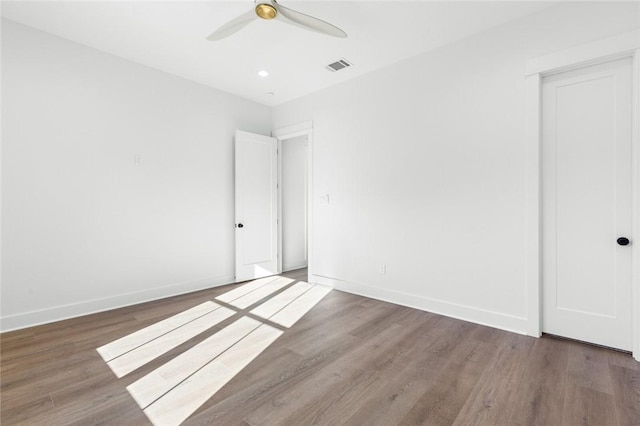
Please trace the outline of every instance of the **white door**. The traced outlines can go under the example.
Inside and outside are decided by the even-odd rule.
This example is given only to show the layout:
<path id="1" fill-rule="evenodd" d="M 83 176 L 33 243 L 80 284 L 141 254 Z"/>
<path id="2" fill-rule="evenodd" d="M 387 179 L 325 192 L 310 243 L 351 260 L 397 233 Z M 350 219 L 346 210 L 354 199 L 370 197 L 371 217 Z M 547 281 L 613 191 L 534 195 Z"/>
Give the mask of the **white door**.
<path id="1" fill-rule="evenodd" d="M 605 63 L 546 77 L 543 81 L 542 210 L 542 228 L 543 332 L 631 351 L 632 338 L 631 248 L 618 238 L 629 238 L 632 230 L 631 183 L 631 165 L 632 63 L 630 58 Z"/>
<path id="2" fill-rule="evenodd" d="M 275 138 L 236 130 L 235 145 L 235 221 L 236 259 L 236 282 L 278 274 L 277 245 L 277 143 Z"/>

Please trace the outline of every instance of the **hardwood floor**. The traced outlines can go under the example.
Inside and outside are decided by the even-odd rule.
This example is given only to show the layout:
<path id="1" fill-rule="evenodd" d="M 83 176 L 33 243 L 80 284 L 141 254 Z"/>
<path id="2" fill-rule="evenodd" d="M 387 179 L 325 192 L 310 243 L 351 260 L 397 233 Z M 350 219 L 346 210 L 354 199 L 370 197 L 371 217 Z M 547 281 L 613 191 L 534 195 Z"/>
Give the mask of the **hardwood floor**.
<path id="1" fill-rule="evenodd" d="M 582 344 L 545 337 L 536 339 L 332 290 L 292 327 L 267 320 L 262 321 L 278 333 L 268 338 L 270 345 L 192 413 L 184 424 L 255 425 L 349 424 L 354 425 L 640 425 L 640 364 L 626 354 Z M 241 318 L 256 320 L 257 313 L 274 312 L 289 299 L 284 292 L 305 276 L 305 270 L 283 274 L 294 280 L 270 294 L 260 292 L 261 300 L 247 298 L 241 290 L 234 293 L 244 297 L 232 315 L 194 337 L 182 342 L 122 378 L 117 377 L 96 349 L 209 301 L 232 309 L 231 298 L 213 299 L 241 285 L 221 287 L 1 335 L 1 424 L 57 425 L 82 424 L 146 425 L 151 422 L 126 388 L 168 363 L 201 343 L 199 357 L 219 332 Z M 218 340 L 229 340 L 228 334 L 220 333 Z M 298 286 L 296 296 L 306 290 Z M 264 306 L 264 301 L 279 298 Z"/>

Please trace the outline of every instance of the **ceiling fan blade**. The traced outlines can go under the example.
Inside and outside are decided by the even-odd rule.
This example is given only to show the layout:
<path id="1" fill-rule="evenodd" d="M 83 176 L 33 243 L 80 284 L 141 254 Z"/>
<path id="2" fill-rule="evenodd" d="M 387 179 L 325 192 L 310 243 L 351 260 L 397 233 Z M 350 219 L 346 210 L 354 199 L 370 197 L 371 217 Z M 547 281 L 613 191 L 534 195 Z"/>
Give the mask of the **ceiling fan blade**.
<path id="1" fill-rule="evenodd" d="M 336 37 L 342 38 L 346 38 L 347 34 L 342 30 L 335 26 L 329 23 L 314 17 L 292 10 L 281 5 L 274 0 L 273 5 L 277 8 L 278 13 L 275 19 L 309 30 Z"/>
<path id="2" fill-rule="evenodd" d="M 220 40 L 229 36 L 237 32 L 243 28 L 258 17 L 253 9 L 233 19 L 219 28 L 207 37 L 207 40 L 211 41 L 215 41 Z"/>

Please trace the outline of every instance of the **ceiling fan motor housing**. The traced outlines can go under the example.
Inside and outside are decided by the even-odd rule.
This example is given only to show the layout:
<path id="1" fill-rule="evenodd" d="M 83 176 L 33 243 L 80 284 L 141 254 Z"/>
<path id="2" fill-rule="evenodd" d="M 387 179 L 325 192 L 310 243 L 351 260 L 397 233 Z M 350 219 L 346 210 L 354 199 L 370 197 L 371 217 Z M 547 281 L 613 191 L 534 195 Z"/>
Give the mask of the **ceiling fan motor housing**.
<path id="1" fill-rule="evenodd" d="M 257 16 L 261 18 L 266 20 L 270 20 L 275 18 L 277 14 L 277 10 L 273 5 L 266 3 L 261 3 L 255 6 L 255 11 Z"/>

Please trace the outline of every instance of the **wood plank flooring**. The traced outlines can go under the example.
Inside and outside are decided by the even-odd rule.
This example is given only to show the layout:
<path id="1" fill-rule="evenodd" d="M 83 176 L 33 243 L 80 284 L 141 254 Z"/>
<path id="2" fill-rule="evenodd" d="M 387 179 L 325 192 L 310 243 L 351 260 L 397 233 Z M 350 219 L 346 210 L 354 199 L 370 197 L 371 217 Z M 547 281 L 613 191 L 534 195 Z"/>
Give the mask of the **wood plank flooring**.
<path id="1" fill-rule="evenodd" d="M 626 354 L 582 344 L 545 337 L 536 339 L 333 290 L 300 319 L 305 307 L 286 318 L 262 321 L 278 333 L 264 337 L 270 345 L 208 399 L 198 392 L 197 408 L 183 424 L 236 425 L 493 425 L 640 425 L 640 364 Z M 90 425 L 94 424 L 147 425 L 151 422 L 126 388 L 204 341 L 193 353 L 217 340 L 233 340 L 222 332 L 219 338 L 210 338 L 240 319 L 274 314 L 306 286 L 293 287 L 298 280 L 305 280 L 306 269 L 283 274 L 293 280 L 284 285 L 272 284 L 271 291 L 256 292 L 260 285 L 239 290 L 239 285 L 221 287 L 0 335 L 1 352 L 1 379 L 0 424 L 5 425 Z M 206 302 L 219 303 L 230 308 L 239 297 L 245 297 L 233 315 L 172 348 L 121 378 L 117 378 L 96 349 Z"/>

